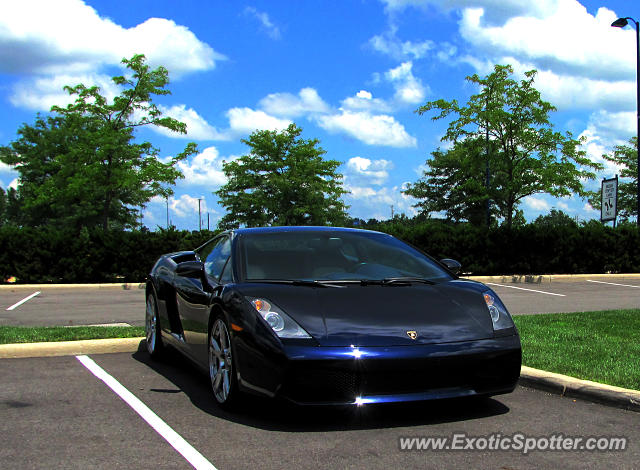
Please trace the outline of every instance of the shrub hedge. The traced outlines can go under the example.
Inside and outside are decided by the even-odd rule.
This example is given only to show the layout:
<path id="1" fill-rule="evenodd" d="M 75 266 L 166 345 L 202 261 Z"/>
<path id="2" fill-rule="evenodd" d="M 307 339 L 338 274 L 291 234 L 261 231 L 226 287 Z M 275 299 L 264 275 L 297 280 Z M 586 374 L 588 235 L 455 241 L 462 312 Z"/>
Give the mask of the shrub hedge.
<path id="1" fill-rule="evenodd" d="M 594 221 L 581 225 L 543 226 L 531 224 L 509 230 L 505 227 L 487 228 L 463 224 L 448 224 L 436 221 L 428 221 L 412 224 L 394 220 L 367 227 L 389 233 L 410 243 L 437 258 L 454 258 L 462 263 L 464 271 L 477 275 L 518 274 L 541 274 L 627 272 L 640 272 L 640 234 L 635 225 L 623 225 L 613 229 Z M 0 228 L 0 283 L 14 275 L 19 283 L 128 282 L 137 282 L 145 278 L 159 254 L 197 247 L 213 236 L 214 232 L 163 230 L 155 232 L 143 231 L 111 232 L 105 234 L 100 230 L 83 230 L 80 234 L 50 229 L 21 228 L 6 226 Z"/>

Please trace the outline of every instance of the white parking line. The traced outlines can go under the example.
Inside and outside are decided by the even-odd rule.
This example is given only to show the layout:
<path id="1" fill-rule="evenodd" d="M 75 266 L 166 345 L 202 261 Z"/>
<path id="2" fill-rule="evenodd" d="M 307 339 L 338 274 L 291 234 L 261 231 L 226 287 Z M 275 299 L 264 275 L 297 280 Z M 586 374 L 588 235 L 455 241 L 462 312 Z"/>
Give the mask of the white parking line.
<path id="1" fill-rule="evenodd" d="M 82 355 L 76 357 L 85 367 L 110 388 L 135 411 L 178 452 L 196 469 L 217 470 L 212 464 L 185 440 L 170 427 L 140 400 L 114 378 L 87 356 Z"/>
<path id="2" fill-rule="evenodd" d="M 485 284 L 515 289 L 534 292 L 548 295 L 559 296 L 565 296 L 567 295 L 536 290 L 523 288 L 501 284 L 497 284 L 493 283 L 485 282 Z"/>
<path id="3" fill-rule="evenodd" d="M 8 311 L 14 310 L 16 308 L 26 302 L 35 297 L 41 293 L 42 292 L 38 291 L 34 293 L 23 299 L 11 306 L 6 309 Z"/>
<path id="4" fill-rule="evenodd" d="M 587 280 L 587 282 L 590 282 L 604 284 L 619 286 L 636 288 L 640 288 L 640 286 L 634 285 L 630 285 L 613 283 L 601 281 L 591 280 Z"/>

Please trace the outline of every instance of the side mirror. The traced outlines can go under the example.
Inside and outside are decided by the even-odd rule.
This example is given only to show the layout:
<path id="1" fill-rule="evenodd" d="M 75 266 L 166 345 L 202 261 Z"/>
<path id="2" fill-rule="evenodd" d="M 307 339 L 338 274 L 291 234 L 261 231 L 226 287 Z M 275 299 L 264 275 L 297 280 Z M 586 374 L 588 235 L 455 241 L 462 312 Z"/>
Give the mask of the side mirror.
<path id="1" fill-rule="evenodd" d="M 461 263 L 455 260 L 446 258 L 447 259 L 441 259 L 440 262 L 444 265 L 452 272 L 456 275 L 460 273 L 461 269 Z"/>
<path id="2" fill-rule="evenodd" d="M 184 277 L 201 278 L 204 274 L 204 264 L 199 261 L 186 261 L 178 264 L 175 271 L 177 275 Z"/>

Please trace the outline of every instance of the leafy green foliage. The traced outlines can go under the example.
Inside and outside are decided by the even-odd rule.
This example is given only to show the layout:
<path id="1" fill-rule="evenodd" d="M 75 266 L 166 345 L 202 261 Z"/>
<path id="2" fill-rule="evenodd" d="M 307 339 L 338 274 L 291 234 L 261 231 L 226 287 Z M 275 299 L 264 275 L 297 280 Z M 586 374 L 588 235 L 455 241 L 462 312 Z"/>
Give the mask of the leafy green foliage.
<path id="1" fill-rule="evenodd" d="M 535 223 L 519 226 L 475 226 L 469 223 L 456 224 L 440 219 L 431 219 L 421 223 L 409 224 L 393 220 L 365 225 L 361 228 L 381 231 L 395 236 L 418 247 L 437 259 L 452 258 L 460 261 L 464 272 L 479 275 L 574 274 L 578 273 L 637 272 L 640 268 L 640 233 L 634 225 L 622 224 L 614 229 L 596 221 L 580 224 L 568 224 L 546 225 L 542 223 Z"/>
<path id="2" fill-rule="evenodd" d="M 206 231 L 193 231 L 160 230 L 156 232 L 142 231 L 103 231 L 98 226 L 90 229 L 84 228 L 78 233 L 70 229 L 60 229 L 53 227 L 32 228 L 28 227 L 5 226 L 0 228 L 0 283 L 14 275 L 20 283 L 122 282 L 140 282 L 145 279 L 156 260 L 164 253 L 194 249 L 214 236 L 214 232 Z"/>
<path id="3" fill-rule="evenodd" d="M 358 227 L 389 233 L 421 249 L 438 259 L 452 258 L 461 262 L 465 273 L 477 275 L 507 275 L 623 272 L 640 272 L 640 232 L 634 224 L 622 224 L 614 229 L 595 221 L 581 224 L 571 223 L 534 223 L 509 229 L 505 226 L 475 226 L 469 223 L 455 224 L 440 219 L 418 220 L 398 216 L 388 222 L 371 221 Z M 127 282 L 142 282 L 159 256 L 164 253 L 194 249 L 214 236 L 216 232 L 164 230 L 154 232 L 142 231 L 110 231 L 105 233 L 98 227 L 81 229 L 80 233 L 49 227 L 35 228 L 6 225 L 0 228 L 0 283 L 14 275 L 20 283 Z"/>
<path id="4" fill-rule="evenodd" d="M 489 199 L 496 199 L 499 195 L 498 188 L 486 188 L 485 182 L 486 166 L 486 146 L 484 140 L 475 138 L 468 138 L 463 141 L 455 142 L 450 150 L 443 151 L 439 149 L 432 153 L 432 159 L 428 161 L 429 168 L 423 172 L 423 177 L 415 183 L 408 186 L 404 192 L 420 200 L 415 206 L 420 209 L 421 214 L 429 214 L 433 212 L 444 212 L 448 219 L 458 222 L 466 220 L 476 225 L 486 224 L 486 206 Z M 491 215 L 494 219 L 498 215 L 495 203 L 491 208 Z"/>
<path id="5" fill-rule="evenodd" d="M 623 220 L 629 220 L 630 218 L 637 217 L 637 189 L 638 175 L 637 146 L 638 142 L 637 137 L 632 137 L 628 144 L 616 146 L 612 155 L 603 155 L 603 158 L 618 165 L 621 168 L 620 179 L 618 183 L 618 197 L 617 204 L 618 216 Z M 601 189 L 596 192 L 591 193 L 589 201 L 592 206 L 597 209 L 601 209 Z"/>
<path id="6" fill-rule="evenodd" d="M 22 215 L 22 210 L 16 189 L 9 187 L 6 192 L 3 188 L 0 188 L 0 226 L 11 224 L 18 225 Z"/>
<path id="7" fill-rule="evenodd" d="M 76 229 L 100 225 L 105 231 L 109 228 L 128 228 L 137 226 L 138 210 L 154 196 L 166 197 L 174 192 L 169 186 L 183 176 L 174 164 L 197 151 L 195 143 L 189 143 L 183 151 L 164 164 L 158 157 L 158 150 L 148 142 L 135 142 L 134 128 L 151 124 L 180 133 L 186 133 L 186 125 L 170 117 L 164 117 L 153 101 L 153 95 L 165 95 L 170 93 L 165 87 L 169 83 L 168 72 L 163 66 L 151 71 L 142 54 L 122 61 L 132 74 L 131 78 L 116 76 L 112 80 L 124 89 L 110 103 L 98 87 L 66 86 L 65 90 L 77 99 L 66 107 L 52 106 L 53 115 L 45 118 L 38 116 L 34 125 L 24 124 L 18 131 L 19 138 L 8 146 L 0 148 L 0 160 L 15 167 L 20 174 L 18 192 L 22 215 L 18 223 L 27 226 L 70 226 Z"/>
<path id="8" fill-rule="evenodd" d="M 534 70 L 525 73 L 525 78 L 519 82 L 509 77 L 514 73 L 511 66 L 496 65 L 492 73 L 481 79 L 476 73 L 466 79 L 480 88 L 480 92 L 470 97 L 466 105 L 462 106 L 456 101 L 436 100 L 427 103 L 416 110 L 421 115 L 433 110 L 440 111 L 432 119 L 437 120 L 453 116 L 443 140 L 453 142 L 454 146 L 448 152 L 451 156 L 437 155 L 438 161 L 426 161 L 431 168 L 418 183 L 408 189 L 424 198 L 423 208 L 444 206 L 454 214 L 470 216 L 476 213 L 479 202 L 490 198 L 508 227 L 512 226 L 518 206 L 524 197 L 538 193 L 547 193 L 553 196 L 567 196 L 573 193 L 583 196 L 587 195 L 581 180 L 596 178 L 592 170 L 603 168 L 600 164 L 592 162 L 580 148 L 582 141 L 574 139 L 570 133 L 563 134 L 554 131 L 549 116 L 555 109 L 551 104 L 541 99 L 540 92 L 533 87 L 536 74 Z M 455 187 L 453 204 L 460 204 L 466 191 L 472 196 L 466 209 L 449 205 L 443 193 L 420 191 L 426 186 L 439 180 L 444 185 L 443 178 L 448 178 L 463 190 Z M 477 171 L 484 161 L 490 166 L 491 178 L 488 188 L 484 181 L 485 171 Z M 482 140 L 488 136 L 489 150 L 481 153 Z M 471 155 L 462 155 L 465 150 L 472 150 Z"/>
<path id="9" fill-rule="evenodd" d="M 342 175 L 336 172 L 341 163 L 334 160 L 324 160 L 323 156 L 326 152 L 320 147 L 317 139 L 303 139 L 299 137 L 303 130 L 292 123 L 287 129 L 280 132 L 263 130 L 254 132 L 247 140 L 241 140 L 251 148 L 249 154 L 223 164 L 223 171 L 229 181 L 215 193 L 227 212 L 219 223 L 219 228 L 233 228 L 242 225 L 249 227 L 276 225 L 342 225 L 346 220 L 346 207 L 340 197 L 347 192 L 342 187 Z"/>
<path id="10" fill-rule="evenodd" d="M 552 209 L 549 214 L 538 216 L 533 223 L 537 226 L 546 227 L 559 227 L 568 226 L 573 227 L 577 226 L 577 222 L 570 216 L 564 212 L 560 210 Z"/>

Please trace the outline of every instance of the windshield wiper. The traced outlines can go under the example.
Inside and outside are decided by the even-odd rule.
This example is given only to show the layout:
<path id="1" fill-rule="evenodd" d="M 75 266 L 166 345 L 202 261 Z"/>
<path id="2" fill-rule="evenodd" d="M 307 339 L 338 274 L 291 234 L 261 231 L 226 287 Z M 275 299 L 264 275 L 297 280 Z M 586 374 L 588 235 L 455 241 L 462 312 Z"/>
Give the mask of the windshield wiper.
<path id="1" fill-rule="evenodd" d="M 393 278 L 375 279 L 363 279 L 359 281 L 362 286 L 373 285 L 410 285 L 413 283 L 422 283 L 426 284 L 431 285 L 435 284 L 435 282 L 425 278 L 415 277 L 391 277 Z"/>

